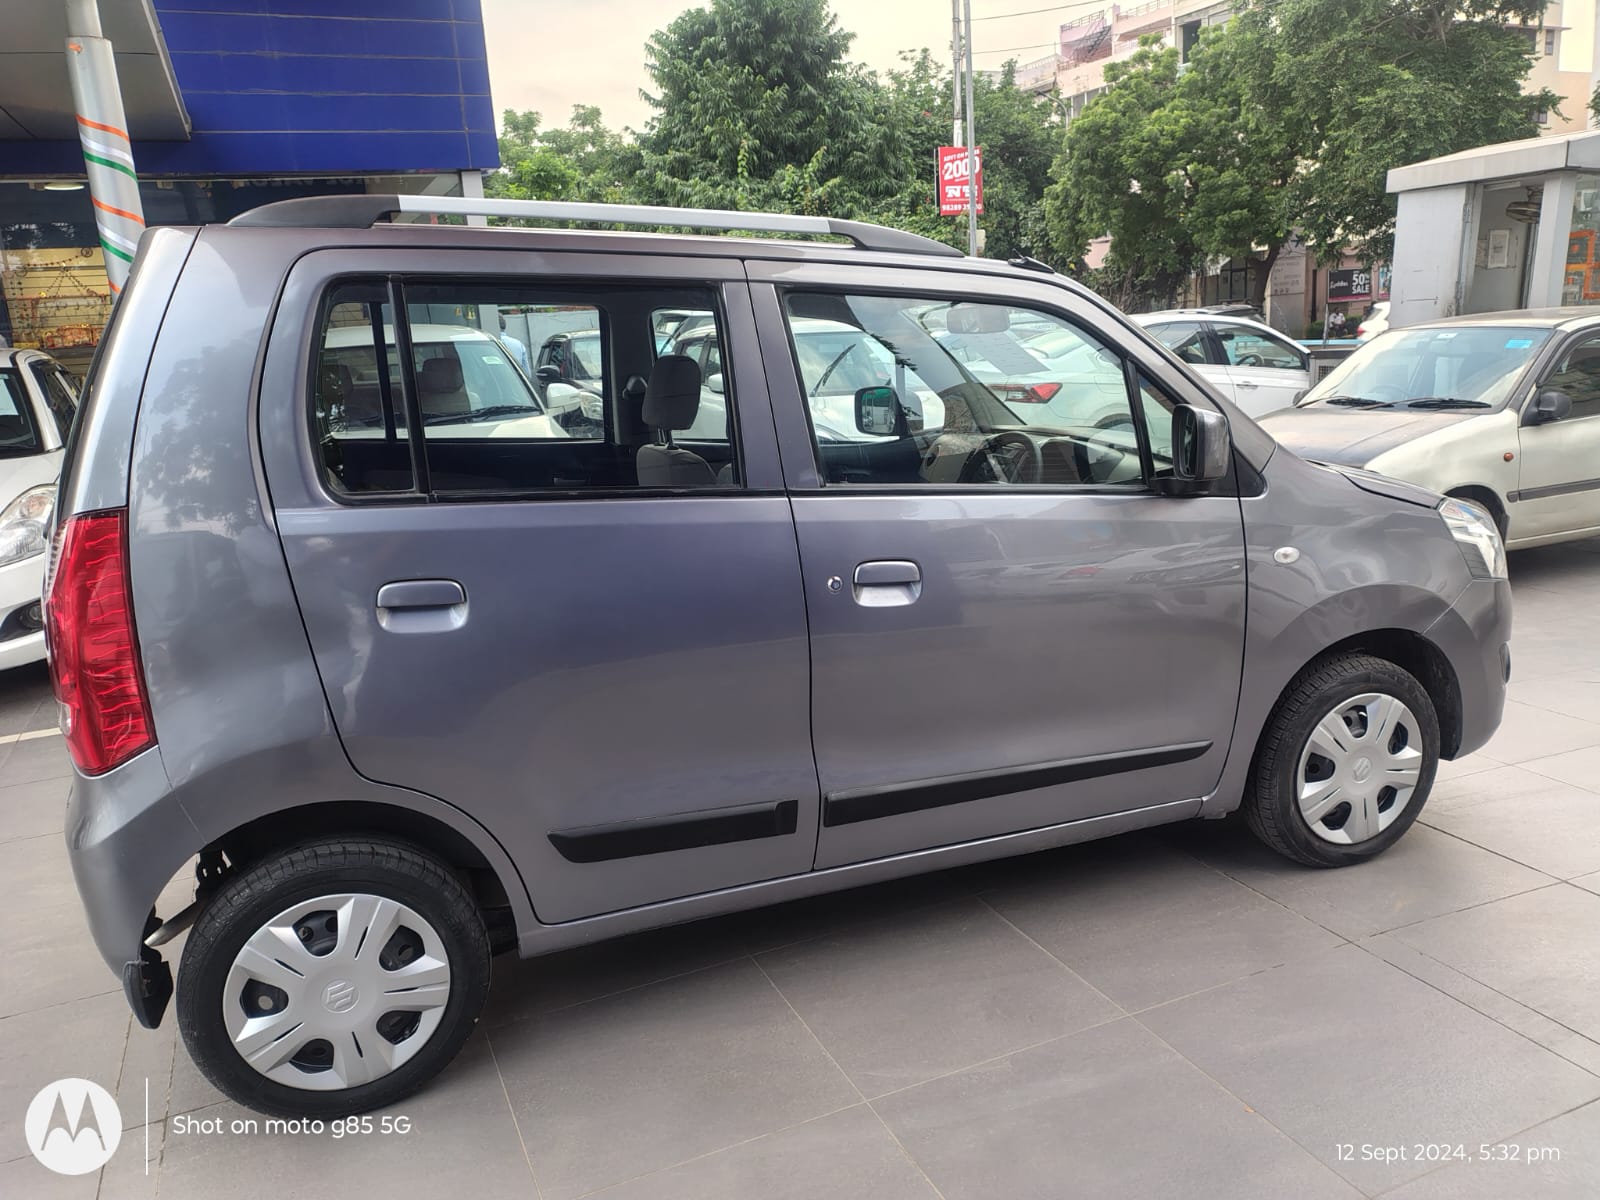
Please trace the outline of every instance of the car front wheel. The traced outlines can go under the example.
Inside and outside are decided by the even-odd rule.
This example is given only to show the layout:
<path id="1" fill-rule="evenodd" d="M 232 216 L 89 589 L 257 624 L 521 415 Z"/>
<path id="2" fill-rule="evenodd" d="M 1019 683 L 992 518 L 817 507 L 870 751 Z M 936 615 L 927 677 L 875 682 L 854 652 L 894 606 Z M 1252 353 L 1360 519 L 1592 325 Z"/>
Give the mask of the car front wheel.
<path id="1" fill-rule="evenodd" d="M 454 1057 L 480 1015 L 489 982 L 489 943 L 479 912 L 462 884 L 442 864 L 410 846 L 378 840 L 329 840 L 306 844 L 254 864 L 224 884 L 197 920 L 183 954 L 176 1003 L 180 1029 L 190 1054 L 208 1079 L 233 1100 L 260 1111 L 293 1116 L 338 1117 L 390 1104 L 421 1087 Z"/>
<path id="2" fill-rule="evenodd" d="M 1437 716 L 1428 693 L 1412 675 L 1391 662 L 1368 655 L 1347 655 L 1314 663 L 1292 682 L 1269 721 L 1258 750 L 1244 804 L 1249 826 L 1266 844 L 1292 860 L 1311 866 L 1341 866 L 1371 858 L 1397 841 L 1417 817 L 1429 793 L 1437 769 L 1440 741 Z"/>

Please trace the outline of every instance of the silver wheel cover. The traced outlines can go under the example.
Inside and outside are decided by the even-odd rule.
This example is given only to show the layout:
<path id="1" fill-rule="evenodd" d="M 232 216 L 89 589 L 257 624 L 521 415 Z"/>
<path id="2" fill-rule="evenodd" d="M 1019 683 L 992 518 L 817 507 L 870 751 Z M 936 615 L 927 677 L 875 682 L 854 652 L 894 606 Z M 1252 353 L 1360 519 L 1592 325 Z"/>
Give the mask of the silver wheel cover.
<path id="1" fill-rule="evenodd" d="M 362 893 L 325 894 L 293 905 L 264 924 L 242 946 L 225 979 L 221 1014 L 236 1051 L 253 1068 L 276 1083 L 305 1090 L 332 1091 L 368 1084 L 394 1071 L 415 1056 L 437 1031 L 451 993 L 451 970 L 444 944 L 433 927 L 414 910 L 389 898 Z"/>
<path id="2" fill-rule="evenodd" d="M 1312 833 L 1326 842 L 1353 846 L 1382 834 L 1409 806 L 1416 792 L 1424 760 L 1424 746 L 1420 722 L 1401 700 L 1383 693 L 1366 693 L 1340 702 L 1317 722 L 1299 756 L 1294 783 L 1298 811 Z"/>

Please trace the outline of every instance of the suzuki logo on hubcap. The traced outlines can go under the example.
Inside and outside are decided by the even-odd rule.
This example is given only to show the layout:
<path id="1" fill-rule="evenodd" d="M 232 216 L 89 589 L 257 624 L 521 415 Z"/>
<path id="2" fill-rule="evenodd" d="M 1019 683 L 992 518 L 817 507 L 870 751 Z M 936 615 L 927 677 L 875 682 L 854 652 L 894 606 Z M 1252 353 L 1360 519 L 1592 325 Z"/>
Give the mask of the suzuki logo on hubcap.
<path id="1" fill-rule="evenodd" d="M 1370 759 L 1364 757 L 1359 759 L 1353 764 L 1351 774 L 1355 782 L 1360 783 L 1366 782 L 1372 774 L 1372 764 Z"/>
<path id="2" fill-rule="evenodd" d="M 336 1014 L 345 1014 L 355 1007 L 359 1000 L 359 992 L 355 985 L 345 980 L 337 980 L 327 985 L 323 993 L 323 1003 L 328 1010 Z"/>

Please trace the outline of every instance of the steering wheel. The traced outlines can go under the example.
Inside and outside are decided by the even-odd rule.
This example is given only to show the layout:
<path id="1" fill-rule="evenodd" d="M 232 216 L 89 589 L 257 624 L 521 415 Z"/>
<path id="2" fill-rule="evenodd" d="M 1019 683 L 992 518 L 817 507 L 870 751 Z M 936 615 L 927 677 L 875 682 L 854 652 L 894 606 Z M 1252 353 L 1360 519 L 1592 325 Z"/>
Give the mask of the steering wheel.
<path id="1" fill-rule="evenodd" d="M 1042 455 L 1037 444 L 1025 434 L 1007 431 L 992 435 L 970 455 L 962 469 L 960 483 L 998 482 L 1010 484 L 1035 484 L 1041 481 L 1043 470 Z"/>
<path id="2" fill-rule="evenodd" d="M 1260 355 L 1252 353 L 1241 354 L 1235 361 L 1234 364 L 1242 367 L 1255 367 L 1263 365 Z"/>

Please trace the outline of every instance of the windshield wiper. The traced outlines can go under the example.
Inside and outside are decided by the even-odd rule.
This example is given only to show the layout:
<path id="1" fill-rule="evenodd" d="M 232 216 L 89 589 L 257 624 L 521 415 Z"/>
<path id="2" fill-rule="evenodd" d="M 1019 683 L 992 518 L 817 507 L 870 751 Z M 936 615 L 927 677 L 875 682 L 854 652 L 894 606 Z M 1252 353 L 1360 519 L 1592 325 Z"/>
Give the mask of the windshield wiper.
<path id="1" fill-rule="evenodd" d="M 1438 410 L 1460 408 L 1493 408 L 1492 404 L 1479 400 L 1445 397 L 1427 397 L 1408 401 L 1406 407 L 1416 409 Z"/>
<path id="2" fill-rule="evenodd" d="M 1367 408 L 1392 407 L 1392 403 L 1380 401 L 1372 398 L 1348 395 L 1339 395 L 1331 397 L 1319 399 L 1311 403 L 1325 403 L 1330 405 Z"/>
<path id="3" fill-rule="evenodd" d="M 502 404 L 455 414 L 439 414 L 428 417 L 424 423 L 430 425 L 477 422 L 481 420 L 518 415 L 541 415 L 543 410 L 535 406 L 528 405 Z"/>

